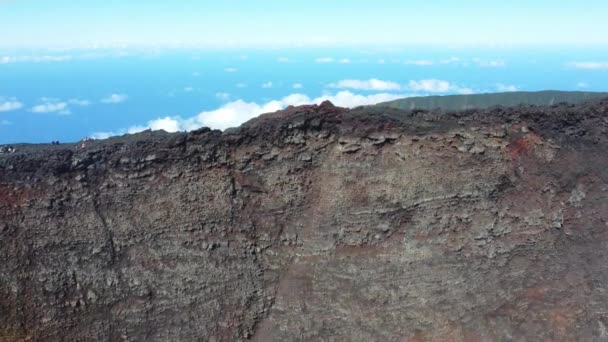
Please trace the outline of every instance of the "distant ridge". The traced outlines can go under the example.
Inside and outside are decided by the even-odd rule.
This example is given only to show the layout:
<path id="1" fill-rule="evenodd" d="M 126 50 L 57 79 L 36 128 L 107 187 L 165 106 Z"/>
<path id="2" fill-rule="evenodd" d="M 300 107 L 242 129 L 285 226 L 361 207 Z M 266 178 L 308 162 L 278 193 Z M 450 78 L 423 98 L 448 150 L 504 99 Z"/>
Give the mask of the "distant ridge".
<path id="1" fill-rule="evenodd" d="M 439 109 L 447 111 L 457 111 L 471 109 L 483 109 L 498 106 L 509 107 L 523 105 L 551 105 L 564 102 L 568 103 L 577 104 L 587 101 L 604 97 L 608 97 L 608 93 L 604 92 L 555 91 L 540 91 L 536 92 L 513 92 L 461 95 L 434 96 L 416 97 L 406 98 L 377 104 L 376 106 L 383 106 L 407 110 L 420 109 L 428 110 Z"/>

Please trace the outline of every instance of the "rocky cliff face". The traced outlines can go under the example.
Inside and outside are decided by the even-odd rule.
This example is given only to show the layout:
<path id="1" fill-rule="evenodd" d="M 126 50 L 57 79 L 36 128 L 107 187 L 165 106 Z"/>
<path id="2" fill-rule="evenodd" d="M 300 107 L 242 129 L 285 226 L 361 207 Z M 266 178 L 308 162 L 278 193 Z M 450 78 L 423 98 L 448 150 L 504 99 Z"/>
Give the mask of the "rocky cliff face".
<path id="1" fill-rule="evenodd" d="M 236 341 L 383 341 L 608 340 L 608 125 L 608 100 L 580 105 L 487 110 L 445 114 L 379 108 L 341 109 L 328 104 L 293 108 L 264 116 L 226 133 L 204 129 L 186 134 L 148 133 L 75 145 L 47 146 L 16 146 L 16 153 L 0 155 L 0 341 Z"/>

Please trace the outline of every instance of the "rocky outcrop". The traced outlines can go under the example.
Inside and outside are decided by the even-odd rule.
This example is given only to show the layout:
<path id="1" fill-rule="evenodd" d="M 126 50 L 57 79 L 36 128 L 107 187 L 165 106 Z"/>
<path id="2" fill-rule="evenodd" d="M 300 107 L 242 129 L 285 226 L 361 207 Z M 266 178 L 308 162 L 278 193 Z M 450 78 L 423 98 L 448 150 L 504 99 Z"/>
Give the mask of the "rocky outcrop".
<path id="1" fill-rule="evenodd" d="M 0 155 L 0 341 L 238 341 L 383 341 L 606 340 L 608 336 L 608 157 L 608 100 L 573 106 L 503 108 L 447 114 L 380 108 L 341 109 L 330 105 L 295 107 L 261 117 L 224 133 L 207 129 L 177 134 L 151 132 L 77 145 L 15 146 L 16 153 Z"/>

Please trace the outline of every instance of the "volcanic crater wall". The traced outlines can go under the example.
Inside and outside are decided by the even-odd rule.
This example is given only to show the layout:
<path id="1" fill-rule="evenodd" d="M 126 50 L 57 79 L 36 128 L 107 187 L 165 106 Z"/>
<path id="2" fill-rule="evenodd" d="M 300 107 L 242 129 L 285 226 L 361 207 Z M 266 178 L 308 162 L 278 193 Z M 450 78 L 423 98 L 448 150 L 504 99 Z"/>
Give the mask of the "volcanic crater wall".
<path id="1" fill-rule="evenodd" d="M 608 340 L 608 157 L 608 100 L 571 106 L 499 108 L 455 113 L 408 111 L 377 107 L 348 110 L 330 105 L 294 107 L 261 117 L 224 133 L 207 129 L 175 134 L 152 132 L 77 145 L 18 145 L 16 153 L 0 155 L 0 341 L 236 341 L 385 341 Z"/>

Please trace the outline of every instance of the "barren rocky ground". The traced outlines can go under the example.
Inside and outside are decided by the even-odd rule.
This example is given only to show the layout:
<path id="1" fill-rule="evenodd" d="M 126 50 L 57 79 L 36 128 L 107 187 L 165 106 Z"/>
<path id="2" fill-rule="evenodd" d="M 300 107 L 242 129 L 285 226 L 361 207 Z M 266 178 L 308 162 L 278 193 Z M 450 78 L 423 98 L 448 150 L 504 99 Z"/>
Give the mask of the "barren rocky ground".
<path id="1" fill-rule="evenodd" d="M 330 105 L 296 107 L 264 116 L 224 133 L 205 129 L 187 133 L 169 134 L 149 132 L 102 141 L 58 145 L 15 145 L 16 153 L 0 154 L 0 341 L 572 341 L 606 341 L 608 330 L 608 99 L 576 105 L 500 108 L 453 113 L 410 111 L 378 107 L 348 110 Z"/>

